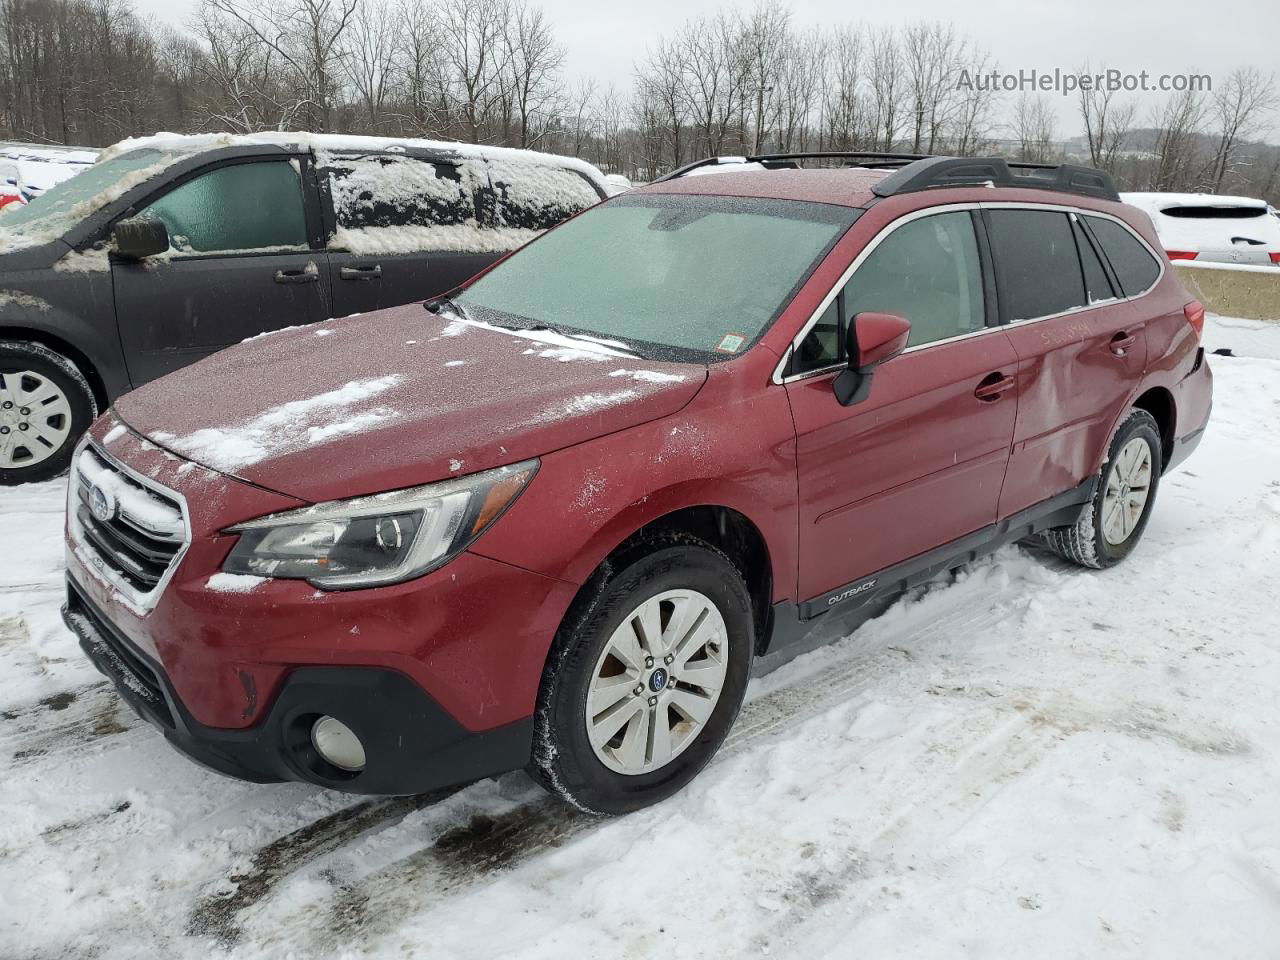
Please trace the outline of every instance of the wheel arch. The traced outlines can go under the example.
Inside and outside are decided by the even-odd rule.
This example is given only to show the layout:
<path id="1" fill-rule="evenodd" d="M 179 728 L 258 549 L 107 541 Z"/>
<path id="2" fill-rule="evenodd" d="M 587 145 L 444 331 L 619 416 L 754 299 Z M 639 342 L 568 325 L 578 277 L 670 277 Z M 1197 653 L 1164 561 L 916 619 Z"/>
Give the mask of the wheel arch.
<path id="1" fill-rule="evenodd" d="M 0 340 L 16 340 L 37 343 L 63 356 L 78 369 L 90 386 L 98 412 L 106 410 L 110 405 L 110 397 L 104 381 L 97 367 L 85 353 L 67 341 L 54 334 L 35 328 L 0 324 Z"/>
<path id="2" fill-rule="evenodd" d="M 1172 392 L 1164 386 L 1155 386 L 1148 389 L 1136 398 L 1132 406 L 1147 412 L 1156 420 L 1160 433 L 1162 448 L 1162 471 L 1168 467 L 1175 443 L 1176 433 L 1176 403 Z"/>
<path id="3" fill-rule="evenodd" d="M 756 523 L 741 511 L 725 505 L 708 503 L 680 507 L 649 519 L 616 544 L 603 558 L 581 586 L 570 606 L 566 619 L 591 606 L 613 570 L 670 542 L 671 537 L 685 537 L 707 543 L 725 554 L 742 575 L 751 599 L 757 654 L 762 650 L 769 627 L 773 586 L 772 559 L 766 538 Z"/>

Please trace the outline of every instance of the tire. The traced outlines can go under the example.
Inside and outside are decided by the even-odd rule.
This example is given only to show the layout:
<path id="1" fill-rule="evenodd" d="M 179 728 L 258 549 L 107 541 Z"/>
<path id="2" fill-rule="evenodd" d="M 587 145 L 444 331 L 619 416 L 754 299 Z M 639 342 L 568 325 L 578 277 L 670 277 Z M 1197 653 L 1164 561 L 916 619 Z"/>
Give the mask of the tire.
<path id="1" fill-rule="evenodd" d="M 69 359 L 40 344 L 23 341 L 0 340 L 0 485 L 7 486 L 51 479 L 66 472 L 77 441 L 96 417 L 97 409 L 92 392 L 84 376 Z"/>
<path id="2" fill-rule="evenodd" d="M 544 672 L 535 719 L 535 746 L 529 773 L 551 791 L 586 812 L 622 814 L 659 802 L 685 787 L 716 753 L 737 716 L 746 688 L 756 644 L 750 598 L 740 572 L 722 552 L 698 539 L 672 532 L 644 542 L 598 572 L 597 581 L 571 609 L 559 631 Z M 722 670 L 721 687 L 705 717 L 695 723 L 695 716 L 707 710 L 712 682 L 689 678 L 711 677 Z M 634 639 L 635 646 L 625 654 L 638 660 L 648 653 L 659 655 L 629 669 L 619 651 Z M 623 713 L 631 716 L 611 738 L 601 733 Z M 646 645 L 639 640 L 645 623 L 661 635 Z M 614 697 L 616 702 L 588 717 L 588 694 L 597 706 Z M 665 723 L 668 735 L 661 737 L 659 723 Z M 604 687 L 617 684 L 620 693 Z"/>
<path id="3" fill-rule="evenodd" d="M 1106 460 L 1098 474 L 1097 490 L 1075 525 L 1046 530 L 1041 536 L 1051 549 L 1079 565 L 1095 569 L 1104 569 L 1115 565 L 1128 556 L 1142 537 L 1156 499 L 1162 462 L 1162 443 L 1158 424 L 1146 410 L 1134 409 L 1122 421 L 1111 442 Z M 1140 508 L 1133 506 L 1140 481 L 1145 475 L 1146 481 Z M 1144 461 L 1148 467 L 1144 475 L 1141 468 Z"/>

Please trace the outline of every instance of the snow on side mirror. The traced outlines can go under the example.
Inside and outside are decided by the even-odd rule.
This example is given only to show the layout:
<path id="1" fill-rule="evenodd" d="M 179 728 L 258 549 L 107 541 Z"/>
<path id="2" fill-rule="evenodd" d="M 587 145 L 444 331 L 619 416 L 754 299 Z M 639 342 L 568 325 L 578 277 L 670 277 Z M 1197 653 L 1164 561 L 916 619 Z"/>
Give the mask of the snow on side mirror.
<path id="1" fill-rule="evenodd" d="M 170 245 L 166 227 L 160 220 L 147 217 L 136 217 L 119 221 L 112 230 L 112 237 L 117 255 L 124 258 L 136 260 L 168 251 Z"/>

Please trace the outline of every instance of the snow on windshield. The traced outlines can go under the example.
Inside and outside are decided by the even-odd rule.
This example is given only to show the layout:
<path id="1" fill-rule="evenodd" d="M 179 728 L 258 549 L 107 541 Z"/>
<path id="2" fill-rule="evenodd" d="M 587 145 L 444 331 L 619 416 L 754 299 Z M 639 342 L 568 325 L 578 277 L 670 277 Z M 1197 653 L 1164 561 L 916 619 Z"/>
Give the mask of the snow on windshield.
<path id="1" fill-rule="evenodd" d="M 176 154 L 147 149 L 142 149 L 121 154 L 94 163 L 76 175 L 57 184 L 25 205 L 6 213 L 0 220 L 0 252 L 43 244 L 58 239 L 82 219 L 117 199 L 130 189 L 160 173 L 180 157 Z"/>

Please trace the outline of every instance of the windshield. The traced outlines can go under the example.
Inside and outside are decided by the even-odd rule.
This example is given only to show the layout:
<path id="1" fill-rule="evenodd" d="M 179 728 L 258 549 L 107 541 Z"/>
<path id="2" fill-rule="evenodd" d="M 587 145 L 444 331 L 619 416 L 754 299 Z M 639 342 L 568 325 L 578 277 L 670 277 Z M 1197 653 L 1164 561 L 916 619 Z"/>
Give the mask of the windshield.
<path id="1" fill-rule="evenodd" d="M 0 218 L 0 230 L 28 243 L 43 243 L 59 237 L 90 213 L 117 198 L 127 190 L 172 162 L 174 155 L 151 149 L 140 149 L 124 153 L 105 161 L 96 162 L 74 176 L 55 185 L 23 206 L 11 205 Z"/>
<path id="2" fill-rule="evenodd" d="M 768 328 L 815 266 L 861 211 L 833 205 L 784 200 L 655 194 L 618 197 L 571 220 L 508 258 L 465 290 L 457 299 L 474 317 L 491 322 L 550 326 L 557 330 L 622 341 L 643 352 L 647 346 L 660 357 L 703 362 L 744 351 Z"/>

